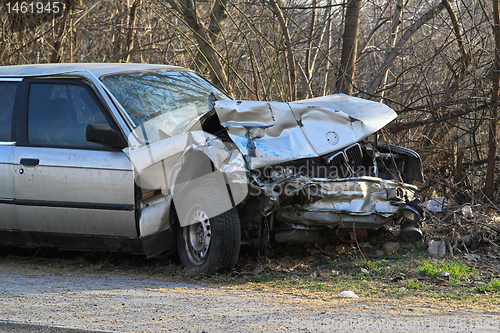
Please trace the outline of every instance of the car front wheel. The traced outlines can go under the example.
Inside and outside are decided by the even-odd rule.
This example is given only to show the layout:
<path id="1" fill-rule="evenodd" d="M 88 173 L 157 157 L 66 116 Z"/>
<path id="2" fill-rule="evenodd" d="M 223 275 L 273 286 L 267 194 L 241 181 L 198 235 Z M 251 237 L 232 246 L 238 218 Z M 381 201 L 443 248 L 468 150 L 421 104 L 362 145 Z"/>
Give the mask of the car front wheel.
<path id="1" fill-rule="evenodd" d="M 192 190 L 184 199 L 191 207 L 186 215 L 187 221 L 187 226 L 178 228 L 177 235 L 177 246 L 180 259 L 183 265 L 199 274 L 211 274 L 217 272 L 229 271 L 233 269 L 238 259 L 241 240 L 240 221 L 236 210 L 229 201 L 228 195 L 219 189 L 206 187 Z M 215 212 L 224 212 L 215 216 Z"/>

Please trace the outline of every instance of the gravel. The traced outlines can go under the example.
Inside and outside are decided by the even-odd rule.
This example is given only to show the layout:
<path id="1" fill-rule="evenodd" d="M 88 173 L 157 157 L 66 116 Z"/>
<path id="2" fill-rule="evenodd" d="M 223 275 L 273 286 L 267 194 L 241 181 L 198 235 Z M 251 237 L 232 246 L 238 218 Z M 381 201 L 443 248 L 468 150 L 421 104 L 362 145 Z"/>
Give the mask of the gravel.
<path id="1" fill-rule="evenodd" d="M 347 332 L 358 331 L 385 332 L 390 331 L 425 332 L 459 332 L 464 331 L 498 332 L 500 320 L 491 315 L 466 312 L 455 313 L 430 311 L 369 305 L 358 299 L 341 299 L 336 295 L 320 300 L 289 294 L 279 294 L 205 286 L 174 281 L 166 281 L 162 278 L 152 279 L 103 272 L 98 274 L 60 269 L 39 269 L 35 266 L 4 264 L 0 263 L 0 332 L 31 332 L 54 333 L 103 332 L 252 332 L 258 331 L 293 332 Z"/>

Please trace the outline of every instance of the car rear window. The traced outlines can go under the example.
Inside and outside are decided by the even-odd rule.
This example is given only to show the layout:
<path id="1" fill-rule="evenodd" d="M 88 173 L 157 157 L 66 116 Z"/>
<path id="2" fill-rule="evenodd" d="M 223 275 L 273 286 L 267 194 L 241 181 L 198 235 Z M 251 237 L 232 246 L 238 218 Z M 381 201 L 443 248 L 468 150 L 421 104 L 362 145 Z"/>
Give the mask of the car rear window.
<path id="1" fill-rule="evenodd" d="M 11 141 L 12 118 L 13 114 L 15 98 L 18 84 L 20 82 L 6 81 L 0 81 L 0 141 Z"/>

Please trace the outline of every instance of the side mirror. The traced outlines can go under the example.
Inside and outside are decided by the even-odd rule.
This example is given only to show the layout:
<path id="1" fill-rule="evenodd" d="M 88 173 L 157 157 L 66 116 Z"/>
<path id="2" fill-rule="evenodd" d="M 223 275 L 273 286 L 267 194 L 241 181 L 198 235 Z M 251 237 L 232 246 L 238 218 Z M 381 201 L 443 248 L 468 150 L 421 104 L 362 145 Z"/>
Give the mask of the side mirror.
<path id="1" fill-rule="evenodd" d="M 89 124 L 86 129 L 86 140 L 90 142 L 101 144 L 109 147 L 114 148 L 122 149 L 127 147 L 128 145 L 120 135 L 114 130 L 113 130 L 109 124 L 99 123 L 97 124 Z"/>

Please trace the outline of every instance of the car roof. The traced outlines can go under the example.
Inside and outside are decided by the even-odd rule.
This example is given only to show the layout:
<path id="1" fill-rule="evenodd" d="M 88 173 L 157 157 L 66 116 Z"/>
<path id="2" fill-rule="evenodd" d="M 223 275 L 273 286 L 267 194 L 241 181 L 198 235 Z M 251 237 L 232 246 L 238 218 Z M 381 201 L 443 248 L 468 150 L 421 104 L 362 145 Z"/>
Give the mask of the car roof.
<path id="1" fill-rule="evenodd" d="M 12 66 L 0 66 L 0 77 L 17 77 L 32 76 L 53 75 L 73 72 L 78 71 L 86 71 L 91 73 L 98 77 L 107 74 L 135 71 L 156 70 L 185 70 L 184 68 L 175 66 L 146 64 L 130 63 L 53 63 L 51 64 L 14 65 Z"/>

